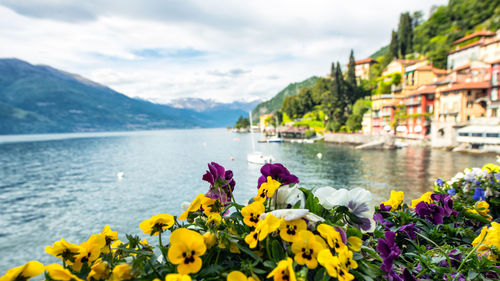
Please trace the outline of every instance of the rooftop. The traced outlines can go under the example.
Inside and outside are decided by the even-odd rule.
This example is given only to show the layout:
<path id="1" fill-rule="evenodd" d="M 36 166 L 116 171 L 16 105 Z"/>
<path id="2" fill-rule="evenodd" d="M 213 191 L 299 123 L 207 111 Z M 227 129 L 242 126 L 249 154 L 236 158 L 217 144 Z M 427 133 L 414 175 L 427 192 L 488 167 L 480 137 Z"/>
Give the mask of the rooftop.
<path id="1" fill-rule="evenodd" d="M 372 58 L 368 58 L 364 59 L 355 61 L 355 62 L 356 65 L 363 64 L 371 63 L 375 63 L 379 62 Z"/>
<path id="2" fill-rule="evenodd" d="M 482 31 L 477 31 L 473 33 L 463 37 L 453 42 L 452 45 L 455 45 L 470 39 L 476 37 L 489 37 L 494 36 L 497 34 L 494 32 L 488 31 L 484 31 L 484 30 Z"/>

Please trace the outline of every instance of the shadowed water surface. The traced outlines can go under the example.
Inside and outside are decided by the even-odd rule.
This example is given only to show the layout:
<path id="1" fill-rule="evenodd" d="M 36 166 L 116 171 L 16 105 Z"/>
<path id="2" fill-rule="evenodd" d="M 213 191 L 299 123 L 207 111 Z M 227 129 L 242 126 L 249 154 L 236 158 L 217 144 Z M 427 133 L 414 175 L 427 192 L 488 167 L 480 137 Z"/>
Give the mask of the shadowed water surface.
<path id="1" fill-rule="evenodd" d="M 206 192 L 209 185 L 201 180 L 208 162 L 215 161 L 232 170 L 236 181 L 235 198 L 241 203 L 256 194 L 256 185 L 260 167 L 246 163 L 246 155 L 251 149 L 251 139 L 249 134 L 237 134 L 221 129 L 175 130 L 122 133 L 0 136 L 0 277 L 8 269 L 34 259 L 46 264 L 59 261 L 44 252 L 44 247 L 63 237 L 68 241 L 79 244 L 108 224 L 125 240 L 124 234 L 129 233 L 143 236 L 138 227 L 140 222 L 158 213 L 181 214 L 180 204 L 184 201 L 191 201 L 197 194 Z M 359 151 L 347 146 L 323 144 L 257 144 L 257 149 L 274 157 L 300 178 L 302 186 L 312 188 L 329 185 L 338 188 L 364 187 L 373 192 L 375 200 L 379 201 L 387 198 L 391 189 L 404 190 L 406 198 L 412 199 L 431 189 L 432 183 L 437 177 L 449 178 L 466 167 L 479 166 L 496 160 L 492 155 L 471 155 L 409 147 L 393 151 Z M 125 173 L 122 181 L 117 178 L 117 172 Z M 317 153 L 322 153 L 322 160 L 316 157 Z"/>

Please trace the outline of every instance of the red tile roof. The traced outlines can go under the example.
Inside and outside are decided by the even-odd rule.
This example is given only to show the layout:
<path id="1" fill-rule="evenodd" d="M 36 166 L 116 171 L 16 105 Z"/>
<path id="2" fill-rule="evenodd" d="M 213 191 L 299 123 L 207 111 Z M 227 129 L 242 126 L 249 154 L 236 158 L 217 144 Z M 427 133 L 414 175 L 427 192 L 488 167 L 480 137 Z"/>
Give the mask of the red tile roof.
<path id="1" fill-rule="evenodd" d="M 425 85 L 420 87 L 415 91 L 411 92 L 406 95 L 406 97 L 416 96 L 424 94 L 431 94 L 436 92 L 436 88 L 438 87 L 431 85 Z"/>
<path id="2" fill-rule="evenodd" d="M 466 49 L 480 45 L 482 45 L 485 43 L 482 41 L 476 41 L 478 42 L 474 42 L 460 48 L 458 48 L 449 52 L 448 54 L 451 54 L 462 51 Z"/>
<path id="3" fill-rule="evenodd" d="M 365 59 L 355 61 L 355 63 L 356 65 L 370 63 L 375 63 L 379 62 L 372 58 L 367 58 Z"/>
<path id="4" fill-rule="evenodd" d="M 457 44 L 478 36 L 484 37 L 488 37 L 496 35 L 496 33 L 495 32 L 487 31 L 478 31 L 463 37 L 453 42 L 452 45 L 456 45 Z"/>
<path id="5" fill-rule="evenodd" d="M 489 88 L 490 84 L 490 82 L 489 81 L 485 81 L 483 82 L 473 82 L 455 83 L 450 87 L 444 88 L 439 91 L 444 92 L 446 92 L 458 90 L 467 89 L 482 89 Z"/>

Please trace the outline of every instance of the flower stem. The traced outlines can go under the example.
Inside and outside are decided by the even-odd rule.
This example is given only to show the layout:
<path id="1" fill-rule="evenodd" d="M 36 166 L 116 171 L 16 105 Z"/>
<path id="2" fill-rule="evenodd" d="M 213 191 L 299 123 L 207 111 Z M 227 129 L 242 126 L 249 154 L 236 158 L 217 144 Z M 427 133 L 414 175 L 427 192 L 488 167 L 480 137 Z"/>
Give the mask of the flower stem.
<path id="1" fill-rule="evenodd" d="M 146 259 L 148 263 L 151 267 L 157 276 L 158 278 L 162 279 L 160 274 L 151 262 L 149 258 L 147 259 Z"/>
<path id="2" fill-rule="evenodd" d="M 269 237 L 266 237 L 266 250 L 268 257 L 272 258 L 271 257 L 271 253 L 269 247 Z"/>
<path id="3" fill-rule="evenodd" d="M 460 271 L 471 254 L 477 250 L 477 249 L 482 243 L 486 237 L 486 235 L 484 235 L 482 239 L 467 255 L 462 261 L 458 268 L 456 272 L 457 273 L 454 279 L 454 280 L 458 280 L 457 279 L 460 274 Z"/>
<path id="4" fill-rule="evenodd" d="M 452 267 L 450 259 L 447 253 L 438 245 L 433 241 L 427 237 L 417 232 L 414 233 L 428 241 L 437 247 L 438 250 L 443 253 L 448 263 L 449 267 L 450 274 L 452 271 Z"/>

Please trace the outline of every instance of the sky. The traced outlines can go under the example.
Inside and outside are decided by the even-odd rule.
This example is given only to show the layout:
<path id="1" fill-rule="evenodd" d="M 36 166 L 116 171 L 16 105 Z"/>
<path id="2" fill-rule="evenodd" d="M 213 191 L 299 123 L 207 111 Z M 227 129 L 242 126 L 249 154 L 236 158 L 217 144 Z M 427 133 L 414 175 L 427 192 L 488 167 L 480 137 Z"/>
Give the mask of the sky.
<path id="1" fill-rule="evenodd" d="M 211 99 L 221 102 L 241 100 L 269 99 L 290 83 L 302 81 L 313 75 L 322 76 L 329 72 L 331 62 L 336 61 L 346 64 L 352 48 L 356 59 L 366 58 L 390 41 L 391 30 L 396 28 L 400 12 L 421 10 L 427 16 L 433 5 L 445 5 L 447 0 L 341 0 L 309 1 L 275 0 L 232 1 L 150 0 L 0 0 L 0 58 L 19 58 L 33 64 L 45 64 L 80 75 L 132 97 L 138 97 L 164 103 L 175 99 L 189 97 Z"/>

